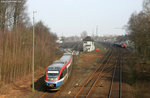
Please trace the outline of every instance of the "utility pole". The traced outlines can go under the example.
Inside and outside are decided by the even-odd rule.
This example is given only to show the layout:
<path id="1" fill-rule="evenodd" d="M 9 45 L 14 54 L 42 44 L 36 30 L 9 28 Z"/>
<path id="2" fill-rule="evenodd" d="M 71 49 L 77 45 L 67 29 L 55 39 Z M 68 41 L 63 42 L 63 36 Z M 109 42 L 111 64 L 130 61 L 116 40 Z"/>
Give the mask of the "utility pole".
<path id="1" fill-rule="evenodd" d="M 92 33 L 92 37 L 94 40 L 95 35 L 94 37 L 94 29 Z"/>
<path id="2" fill-rule="evenodd" d="M 98 36 L 98 24 L 96 27 L 96 36 Z"/>
<path id="3" fill-rule="evenodd" d="M 98 24 L 96 27 L 96 42 L 98 39 Z"/>
<path id="4" fill-rule="evenodd" d="M 33 72 L 32 77 L 32 92 L 34 92 L 34 46 L 35 34 L 35 27 L 34 29 L 35 24 L 35 20 L 34 15 L 36 12 L 37 11 L 33 11 L 33 56 L 32 61 L 33 65 L 32 66 L 32 74 Z"/>

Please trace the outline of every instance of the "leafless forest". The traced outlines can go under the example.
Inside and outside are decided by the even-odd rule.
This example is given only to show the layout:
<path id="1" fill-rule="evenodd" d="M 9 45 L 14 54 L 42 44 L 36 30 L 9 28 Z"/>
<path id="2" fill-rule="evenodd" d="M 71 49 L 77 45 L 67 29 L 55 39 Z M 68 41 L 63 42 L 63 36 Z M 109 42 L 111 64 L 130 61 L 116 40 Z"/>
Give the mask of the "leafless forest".
<path id="1" fill-rule="evenodd" d="M 5 84 L 3 83 L 8 83 L 12 82 L 21 77 L 30 73 L 31 73 L 32 69 L 32 39 L 33 35 L 32 30 L 33 27 L 26 12 L 26 5 L 25 7 L 26 0 L 14 0 L 17 2 L 6 2 L 12 0 L 0 0 L 0 85 Z M 48 66 L 55 58 L 56 53 L 57 51 L 56 46 L 57 48 L 55 41 L 57 37 L 54 33 L 52 33 L 48 27 L 44 25 L 45 24 L 41 21 L 40 21 L 35 24 L 35 70 L 39 68 L 40 67 Z"/>
<path id="2" fill-rule="evenodd" d="M 150 0 L 144 0 L 143 5 L 143 10 L 138 13 L 134 12 L 131 16 L 128 23 L 128 33 L 130 37 L 130 41 L 131 40 L 134 42 L 135 46 L 136 52 L 138 55 L 139 56 L 144 59 L 148 59 L 150 56 Z"/>

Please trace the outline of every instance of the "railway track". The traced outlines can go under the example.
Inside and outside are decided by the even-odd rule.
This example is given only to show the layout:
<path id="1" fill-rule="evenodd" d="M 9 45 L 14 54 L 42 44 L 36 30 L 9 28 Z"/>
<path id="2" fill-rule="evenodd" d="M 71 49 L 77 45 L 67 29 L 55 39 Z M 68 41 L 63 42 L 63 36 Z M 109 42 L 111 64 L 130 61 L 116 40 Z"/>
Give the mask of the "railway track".
<path id="1" fill-rule="evenodd" d="M 123 69 L 120 67 L 123 67 L 119 65 L 122 64 L 122 53 L 121 55 L 120 50 L 117 51 L 116 49 L 111 47 L 109 50 L 99 62 L 99 66 L 97 66 L 96 70 L 93 72 L 87 80 L 87 81 L 83 83 L 82 81 L 82 84 L 80 86 L 71 88 L 70 88 L 73 92 L 75 89 L 75 93 L 72 95 L 66 95 L 64 96 L 68 96 L 72 97 L 70 96 L 77 98 L 83 97 L 90 98 L 94 95 L 95 95 L 95 91 L 97 87 L 98 84 L 99 86 L 100 81 L 103 81 L 103 78 L 107 78 L 107 74 L 109 73 L 111 75 L 113 73 L 111 82 L 109 83 L 111 84 L 110 89 L 108 85 L 108 91 L 107 93 L 109 98 L 119 98 L 117 97 L 121 98 L 122 94 L 122 70 L 121 71 L 118 69 Z M 40 97 L 42 98 L 46 98 L 51 97 L 49 98 L 54 98 L 58 97 L 60 93 L 63 89 L 63 87 L 67 84 L 65 83 L 60 89 L 59 91 L 55 92 L 46 92 Z M 118 72 L 117 75 L 121 74 L 118 79 L 119 80 L 115 80 L 117 79 L 115 78 L 119 76 L 116 76 L 116 72 Z M 120 83 L 115 85 L 114 86 L 114 81 L 117 82 L 115 81 L 120 81 Z M 113 88 L 118 88 L 117 93 L 115 92 L 117 91 Z M 78 46 L 75 44 L 73 48 Z M 115 96 L 115 94 L 119 95 L 117 96 Z M 113 60 L 115 59 L 116 61 Z M 109 95 L 108 93 L 109 91 Z"/>
<path id="2" fill-rule="evenodd" d="M 102 62 L 92 74 L 88 79 L 86 83 L 84 83 L 82 87 L 80 89 L 75 96 L 75 98 L 82 97 L 86 97 L 86 98 L 90 97 L 91 94 L 99 80 L 103 77 L 104 73 L 102 72 L 106 71 L 110 71 L 114 68 L 112 66 L 108 66 L 108 64 L 110 61 L 113 55 L 113 48 L 110 50 L 109 51 L 106 56 L 102 61 Z"/>
<path id="3" fill-rule="evenodd" d="M 118 54 L 119 52 L 119 54 L 117 58 L 116 64 L 112 75 L 112 78 L 109 91 L 108 96 L 108 98 L 122 98 L 122 70 L 123 60 L 123 56 L 121 55 L 123 55 L 121 50 L 120 48 Z"/>
<path id="4" fill-rule="evenodd" d="M 113 54 L 110 55 L 110 54 L 105 58 L 108 60 L 104 60 L 102 64 L 104 64 L 99 68 L 97 68 L 97 72 L 93 73 L 89 79 L 81 88 L 75 96 L 75 98 L 85 97 L 87 98 L 91 98 L 93 94 L 92 93 L 96 89 L 94 89 L 98 83 L 99 82 L 104 78 L 108 77 L 106 75 L 106 74 L 111 73 L 112 73 L 112 79 L 110 83 L 110 87 L 108 91 L 109 91 L 108 94 L 108 98 L 122 98 L 122 72 L 123 58 L 123 54 L 120 48 L 117 48 L 117 52 L 114 54 L 116 55 L 115 61 L 114 64 L 109 64 L 111 59 L 111 56 L 113 56 Z M 118 54 L 117 56 L 116 53 Z"/>

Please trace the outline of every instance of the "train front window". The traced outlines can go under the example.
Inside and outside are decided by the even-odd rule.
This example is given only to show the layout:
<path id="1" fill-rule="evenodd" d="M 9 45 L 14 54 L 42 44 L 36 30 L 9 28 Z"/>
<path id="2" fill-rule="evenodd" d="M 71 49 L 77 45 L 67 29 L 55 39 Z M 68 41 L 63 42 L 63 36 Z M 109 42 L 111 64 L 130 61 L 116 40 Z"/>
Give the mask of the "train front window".
<path id="1" fill-rule="evenodd" d="M 59 75 L 59 71 L 47 71 L 47 77 L 57 77 Z"/>
<path id="2" fill-rule="evenodd" d="M 60 69 L 55 67 L 51 67 L 47 69 L 47 77 L 58 77 Z"/>

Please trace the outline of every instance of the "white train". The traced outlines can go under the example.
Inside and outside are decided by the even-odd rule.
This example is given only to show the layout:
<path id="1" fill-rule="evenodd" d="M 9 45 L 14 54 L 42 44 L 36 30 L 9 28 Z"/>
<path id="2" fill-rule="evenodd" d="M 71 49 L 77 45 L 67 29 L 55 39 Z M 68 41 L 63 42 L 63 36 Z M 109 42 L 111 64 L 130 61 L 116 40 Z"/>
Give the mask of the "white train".
<path id="1" fill-rule="evenodd" d="M 67 80 L 70 74 L 72 69 L 72 65 L 73 57 L 71 53 L 64 53 L 62 57 L 58 60 L 54 62 L 53 63 L 53 64 L 47 67 L 45 74 L 45 82 L 46 86 L 50 89 L 54 89 L 58 90 L 61 85 Z"/>

